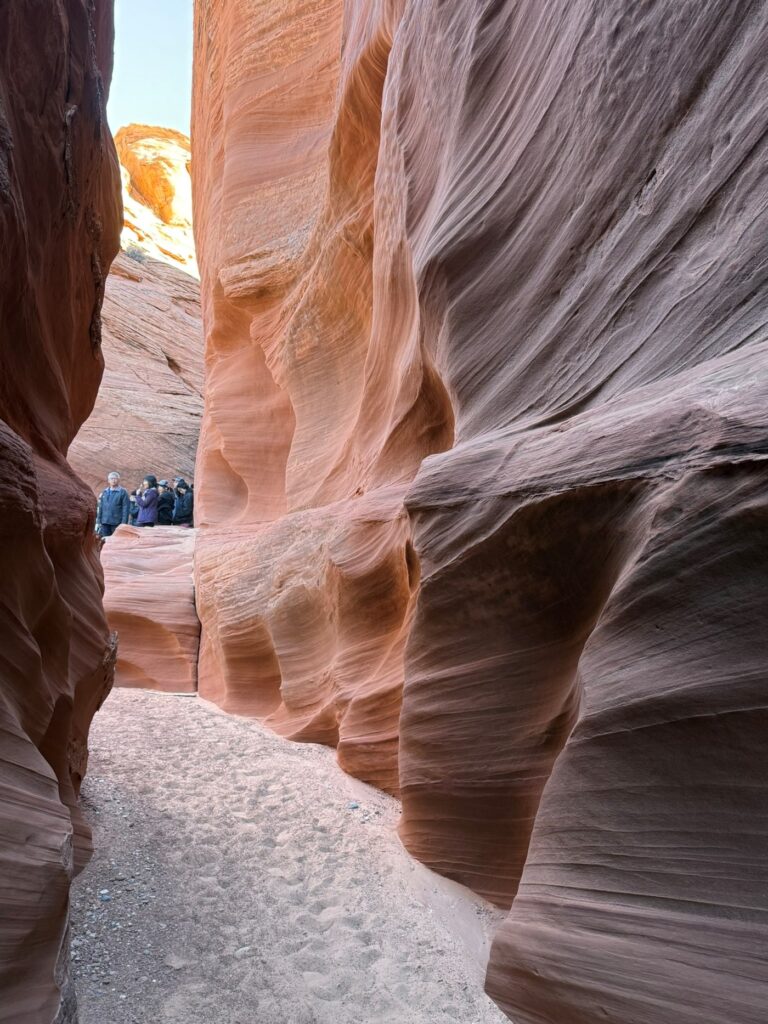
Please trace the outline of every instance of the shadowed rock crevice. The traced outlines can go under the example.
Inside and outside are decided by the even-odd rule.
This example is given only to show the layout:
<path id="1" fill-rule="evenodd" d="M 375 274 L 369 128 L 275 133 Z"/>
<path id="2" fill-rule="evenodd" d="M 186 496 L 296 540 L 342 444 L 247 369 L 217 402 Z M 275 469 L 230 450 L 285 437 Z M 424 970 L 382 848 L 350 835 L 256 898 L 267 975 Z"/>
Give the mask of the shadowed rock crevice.
<path id="1" fill-rule="evenodd" d="M 114 648 L 101 607 L 101 574 L 93 537 L 93 497 L 64 459 L 69 443 L 93 405 L 104 366 L 98 342 L 103 279 L 118 248 L 119 208 L 117 161 L 102 111 L 111 68 L 112 12 L 110 3 L 66 0 L 55 7 L 27 2 L 0 7 L 0 426 L 0 814 L 0 1018 L 19 1024 L 75 1021 L 67 936 L 68 895 L 71 879 L 89 858 L 90 833 L 77 808 L 76 795 L 87 761 L 87 738 L 91 719 L 111 686 Z"/>
<path id="2" fill-rule="evenodd" d="M 444 509 L 438 529 L 453 540 L 445 561 L 431 566 L 423 576 L 414 628 L 407 655 L 407 673 L 411 689 L 400 723 L 403 737 L 401 779 L 404 814 L 400 837 L 415 856 L 501 905 L 510 905 L 522 872 L 541 793 L 557 757 L 578 717 L 583 695 L 579 666 L 583 648 L 623 567 L 643 489 L 634 482 L 607 482 L 533 500 L 492 499 L 475 508 L 472 536 L 460 537 L 470 509 L 460 504 Z M 409 505 L 409 514 L 418 522 L 422 514 L 418 504 Z M 469 701 L 473 715 L 456 714 Z"/>

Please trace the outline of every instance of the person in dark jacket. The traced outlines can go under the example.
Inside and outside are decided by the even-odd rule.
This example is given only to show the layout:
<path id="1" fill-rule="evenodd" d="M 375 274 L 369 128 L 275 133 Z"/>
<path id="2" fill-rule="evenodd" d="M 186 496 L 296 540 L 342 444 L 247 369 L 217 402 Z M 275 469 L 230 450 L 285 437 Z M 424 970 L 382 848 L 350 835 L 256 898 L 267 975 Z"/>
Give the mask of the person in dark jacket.
<path id="1" fill-rule="evenodd" d="M 175 499 L 173 517 L 173 524 L 177 526 L 193 527 L 193 518 L 194 502 L 192 490 L 183 478 L 177 478 L 174 480 L 175 486 Z"/>
<path id="2" fill-rule="evenodd" d="M 96 518 L 96 531 L 100 536 L 105 538 L 111 536 L 119 525 L 128 523 L 130 511 L 130 500 L 127 490 L 120 485 L 120 474 L 114 471 L 108 474 L 108 487 L 103 490 L 98 500 Z"/>
<path id="3" fill-rule="evenodd" d="M 129 524 L 135 526 L 138 515 L 139 509 L 136 499 L 137 490 L 130 491 L 130 505 Z"/>
<path id="4" fill-rule="evenodd" d="M 157 480 L 154 475 L 149 474 L 145 478 L 142 485 L 137 491 L 136 498 L 139 509 L 136 525 L 138 527 L 155 527 L 158 517 L 158 490 Z"/>
<path id="5" fill-rule="evenodd" d="M 172 525 L 173 521 L 173 513 L 175 502 L 175 495 L 167 480 L 160 480 L 158 486 L 158 512 L 157 525 Z"/>

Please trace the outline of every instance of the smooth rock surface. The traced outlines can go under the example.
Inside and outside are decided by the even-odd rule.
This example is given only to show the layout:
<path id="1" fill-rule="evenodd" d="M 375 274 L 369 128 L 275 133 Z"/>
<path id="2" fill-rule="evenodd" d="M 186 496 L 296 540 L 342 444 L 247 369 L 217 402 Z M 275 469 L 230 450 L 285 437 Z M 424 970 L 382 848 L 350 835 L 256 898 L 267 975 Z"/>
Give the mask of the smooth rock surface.
<path id="1" fill-rule="evenodd" d="M 402 492 L 379 492 L 358 501 L 295 513 L 257 529 L 245 527 L 197 530 L 196 593 L 203 628 L 200 658 L 200 695 L 233 713 L 257 716 L 282 736 L 337 746 L 340 764 L 353 775 L 393 793 L 398 789 L 398 721 L 400 716 L 404 651 L 418 579 L 402 503 Z"/>
<path id="2" fill-rule="evenodd" d="M 321 567 L 356 552 L 356 508 L 381 508 L 384 494 L 403 495 L 408 518 L 392 537 L 420 584 L 406 650 L 399 758 L 404 843 L 429 865 L 513 909 L 490 958 L 489 990 L 518 1024 L 694 1024 L 759 1024 L 766 998 L 766 792 L 764 595 L 766 591 L 766 314 L 768 295 L 765 163 L 767 8 L 762 4 L 500 0 L 311 0 L 305 3 L 220 0 L 197 7 L 193 181 L 206 339 L 207 398 L 197 473 L 201 532 L 197 581 L 204 631 L 200 683 L 217 702 L 268 718 L 261 695 L 290 708 L 293 686 L 322 727 L 308 737 L 334 742 L 337 713 L 334 575 Z M 361 653 L 390 608 L 390 585 L 357 623 Z M 291 641 L 279 650 L 268 627 L 286 581 Z M 372 750 L 390 773 L 392 745 L 378 742 Z M 370 702 L 367 736 L 388 719 Z M 296 614 L 301 577 L 309 578 L 307 611 Z M 207 578 L 219 551 L 226 569 L 216 587 Z M 281 538 L 304 529 L 312 541 L 294 545 Z M 250 584 L 238 584 L 238 559 Z"/>
<path id="3" fill-rule="evenodd" d="M 111 687 L 115 649 L 101 607 L 101 575 L 93 531 L 93 496 L 64 459 L 71 439 L 92 408 L 102 371 L 100 311 L 106 274 L 118 247 L 120 218 L 118 164 L 105 119 L 105 102 L 112 62 L 112 4 L 102 1 L 66 0 L 54 6 L 27 1 L 0 5 L 0 572 L 0 1018 L 3 1024 L 42 1024 L 74 1022 L 76 1009 L 69 973 L 68 900 L 70 882 L 90 853 L 90 833 L 76 802 L 88 758 L 87 740 L 91 718 Z"/>
<path id="4" fill-rule="evenodd" d="M 406 498 L 423 580 L 408 649 L 401 735 L 402 837 L 415 855 L 504 904 L 518 896 L 492 954 L 488 988 L 517 1024 L 692 1022 L 758 1024 L 768 989 L 765 796 L 766 647 L 760 625 L 766 589 L 766 310 L 768 306 L 765 164 L 767 10 L 764 5 L 464 3 L 411 3 L 388 68 L 388 85 L 402 172 L 391 184 L 411 197 L 408 218 L 420 306 L 436 324 L 435 359 L 457 414 L 455 447 L 425 463 Z"/>
<path id="5" fill-rule="evenodd" d="M 403 677 L 403 652 L 419 575 L 401 499 L 422 458 L 450 443 L 452 418 L 406 303 L 403 313 L 373 299 L 386 293 L 402 258 L 396 238 L 377 255 L 374 250 L 375 178 L 380 138 L 381 99 L 389 52 L 399 16 L 399 5 L 302 4 L 222 2 L 199 8 L 193 118 L 195 215 L 206 339 L 206 402 L 196 479 L 196 592 L 202 632 L 199 684 L 201 694 L 233 711 L 260 716 L 284 736 L 335 744 L 346 769 L 393 792 L 397 790 L 397 732 Z"/>
<path id="6" fill-rule="evenodd" d="M 138 528 L 122 525 L 103 545 L 101 555 L 105 581 L 104 605 L 109 625 L 118 635 L 119 643 L 114 685 L 183 693 L 196 691 L 200 624 L 196 613 L 193 582 L 194 530 L 175 527 Z"/>

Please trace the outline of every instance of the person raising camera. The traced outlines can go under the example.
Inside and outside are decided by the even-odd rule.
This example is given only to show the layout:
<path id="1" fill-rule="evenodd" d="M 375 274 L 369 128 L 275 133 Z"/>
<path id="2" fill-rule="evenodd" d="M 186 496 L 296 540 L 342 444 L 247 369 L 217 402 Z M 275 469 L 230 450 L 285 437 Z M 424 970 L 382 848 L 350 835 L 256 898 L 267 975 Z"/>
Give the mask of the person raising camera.
<path id="1" fill-rule="evenodd" d="M 145 477 L 141 486 L 136 491 L 136 501 L 139 508 L 136 524 L 137 527 L 155 527 L 158 517 L 158 486 L 156 477 L 150 474 Z"/>

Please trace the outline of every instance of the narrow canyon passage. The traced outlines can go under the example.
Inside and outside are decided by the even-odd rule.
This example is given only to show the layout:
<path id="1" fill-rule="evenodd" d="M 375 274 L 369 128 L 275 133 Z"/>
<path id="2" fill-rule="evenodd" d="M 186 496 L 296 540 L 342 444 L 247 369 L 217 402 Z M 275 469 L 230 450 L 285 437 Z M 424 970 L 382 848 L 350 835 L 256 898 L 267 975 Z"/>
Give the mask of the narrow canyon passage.
<path id="1" fill-rule="evenodd" d="M 492 1024 L 506 1019 L 481 990 L 489 933 L 499 915 L 466 891 L 443 880 L 409 858 L 396 840 L 397 801 L 342 774 L 327 748 L 285 743 L 252 721 L 227 717 L 193 698 L 117 690 L 109 698 L 93 725 L 91 767 L 82 791 L 85 812 L 94 829 L 95 858 L 73 886 L 72 945 L 81 1024 L 317 1024 L 373 1022 L 380 1024 Z"/>
<path id="2" fill-rule="evenodd" d="M 768 266 L 768 3 L 673 0 L 8 0 L 0 17 L 0 1024 L 629 1024 L 768 1024 Z"/>

